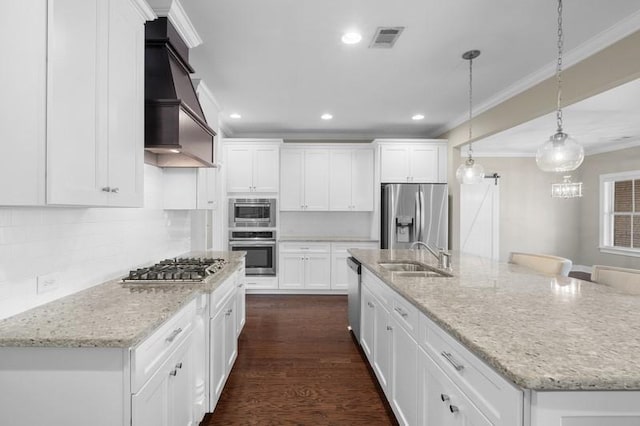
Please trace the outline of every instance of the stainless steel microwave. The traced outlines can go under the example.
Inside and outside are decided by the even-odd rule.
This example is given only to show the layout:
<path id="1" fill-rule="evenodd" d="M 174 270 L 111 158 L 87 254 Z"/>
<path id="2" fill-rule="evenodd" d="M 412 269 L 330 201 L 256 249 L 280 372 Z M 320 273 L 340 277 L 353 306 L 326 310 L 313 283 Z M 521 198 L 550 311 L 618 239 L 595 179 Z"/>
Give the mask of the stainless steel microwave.
<path id="1" fill-rule="evenodd" d="M 229 200 L 229 228 L 246 227 L 255 227 L 272 228 L 276 226 L 276 199 L 272 198 L 253 199 L 243 198 L 233 198 Z"/>

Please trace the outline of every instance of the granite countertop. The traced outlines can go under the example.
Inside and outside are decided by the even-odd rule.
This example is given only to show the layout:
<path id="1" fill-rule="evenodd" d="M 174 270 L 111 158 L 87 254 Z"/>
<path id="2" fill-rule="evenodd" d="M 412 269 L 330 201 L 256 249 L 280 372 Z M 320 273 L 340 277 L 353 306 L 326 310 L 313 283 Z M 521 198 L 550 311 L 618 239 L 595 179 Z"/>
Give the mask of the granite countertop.
<path id="1" fill-rule="evenodd" d="M 244 252 L 190 252 L 180 257 L 215 257 L 227 259 L 229 263 L 221 270 L 216 273 L 209 284 L 123 284 L 120 279 L 107 282 L 51 302 L 0 321 L 0 347 L 98 347 L 125 348 L 134 346 L 143 340 L 180 309 L 202 293 L 209 293 L 213 291 L 240 267 Z"/>
<path id="2" fill-rule="evenodd" d="M 335 236 L 279 236 L 277 241 L 284 242 L 296 242 L 300 241 L 311 242 L 378 242 L 378 240 L 367 237 L 357 237 Z"/>
<path id="3" fill-rule="evenodd" d="M 437 262 L 427 251 L 349 249 L 350 253 L 368 269 L 394 289 L 475 354 L 513 383 L 523 388 L 546 391 L 557 390 L 640 390 L 640 297 L 626 294 L 607 286 L 566 277 L 546 276 L 521 266 L 453 253 L 453 277 L 443 278 L 398 277 L 380 267 L 377 263 L 384 260 L 415 260 L 436 266 Z"/>

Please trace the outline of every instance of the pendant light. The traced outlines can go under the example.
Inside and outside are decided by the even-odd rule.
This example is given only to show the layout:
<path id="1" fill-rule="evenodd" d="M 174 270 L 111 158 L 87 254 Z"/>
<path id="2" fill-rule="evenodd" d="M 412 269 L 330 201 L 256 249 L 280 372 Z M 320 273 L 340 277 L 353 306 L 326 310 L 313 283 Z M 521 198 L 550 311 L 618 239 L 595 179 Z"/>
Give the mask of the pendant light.
<path id="1" fill-rule="evenodd" d="M 537 165 L 541 170 L 549 172 L 568 172 L 577 169 L 582 163 L 584 159 L 584 151 L 583 147 L 563 131 L 562 112 L 561 106 L 562 94 L 562 62 L 563 44 L 562 15 L 562 0 L 558 0 L 558 31 L 557 29 L 558 40 L 557 44 L 558 50 L 558 55 L 556 71 L 557 89 L 557 108 L 556 112 L 557 128 L 556 133 L 549 138 L 537 151 L 536 158 Z"/>
<path id="2" fill-rule="evenodd" d="M 466 161 L 457 168 L 456 173 L 457 180 L 462 184 L 475 184 L 483 182 L 485 174 L 484 169 L 480 164 L 477 164 L 473 158 L 472 137 L 472 109 L 473 103 L 472 90 L 473 86 L 472 73 L 472 66 L 473 60 L 479 56 L 481 52 L 478 50 L 471 50 L 466 52 L 462 56 L 462 58 L 469 61 L 469 118 L 468 122 L 469 134 L 468 157 Z"/>

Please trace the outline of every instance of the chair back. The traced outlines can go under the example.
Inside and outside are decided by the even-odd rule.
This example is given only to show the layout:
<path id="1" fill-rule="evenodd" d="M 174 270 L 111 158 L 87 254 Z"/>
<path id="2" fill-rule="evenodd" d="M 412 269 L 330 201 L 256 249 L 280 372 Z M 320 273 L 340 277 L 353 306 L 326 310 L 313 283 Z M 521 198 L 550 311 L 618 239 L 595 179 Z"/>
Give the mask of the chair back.
<path id="1" fill-rule="evenodd" d="M 568 276 L 572 266 L 572 260 L 561 257 L 543 254 L 530 253 L 512 252 L 510 256 L 509 262 L 512 263 L 528 267 L 542 273 L 554 275 Z"/>
<path id="2" fill-rule="evenodd" d="M 633 294 L 640 295 L 640 270 L 607 266 L 601 265 L 594 265 L 592 269 L 591 280 L 596 283 L 608 285 L 629 294 Z"/>

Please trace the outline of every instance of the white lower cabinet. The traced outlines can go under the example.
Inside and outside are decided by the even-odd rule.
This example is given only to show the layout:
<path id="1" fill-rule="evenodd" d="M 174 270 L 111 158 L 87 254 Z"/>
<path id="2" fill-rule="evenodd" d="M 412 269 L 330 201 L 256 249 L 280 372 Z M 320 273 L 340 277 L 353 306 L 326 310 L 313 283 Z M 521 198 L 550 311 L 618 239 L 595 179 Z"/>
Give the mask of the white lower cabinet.
<path id="1" fill-rule="evenodd" d="M 471 426 L 520 426 L 524 425 L 523 391 L 508 382 L 436 325 L 403 297 L 396 293 L 367 269 L 363 269 L 361 301 L 361 332 L 360 343 L 399 423 L 405 425 L 446 426 L 450 425 Z"/>
<path id="2" fill-rule="evenodd" d="M 308 290 L 326 290 L 330 289 L 331 277 L 331 264 L 330 245 L 326 243 L 281 243 L 279 246 L 279 288 L 291 290 L 301 289 Z"/>
<path id="3" fill-rule="evenodd" d="M 378 242 L 331 242 L 331 290 L 347 290 L 348 286 L 348 268 L 346 260 L 350 255 L 347 250 L 351 248 L 360 249 L 374 249 L 378 248 Z"/>
<path id="4" fill-rule="evenodd" d="M 236 288 L 237 286 L 236 295 L 236 337 L 240 337 L 239 336 L 245 324 L 246 320 L 246 288 L 244 268 L 236 275 Z"/>
<path id="5" fill-rule="evenodd" d="M 210 309 L 211 318 L 210 325 L 210 412 L 213 412 L 237 356 L 237 315 L 236 311 L 237 301 L 237 284 L 236 273 L 228 278 L 211 294 Z"/>

